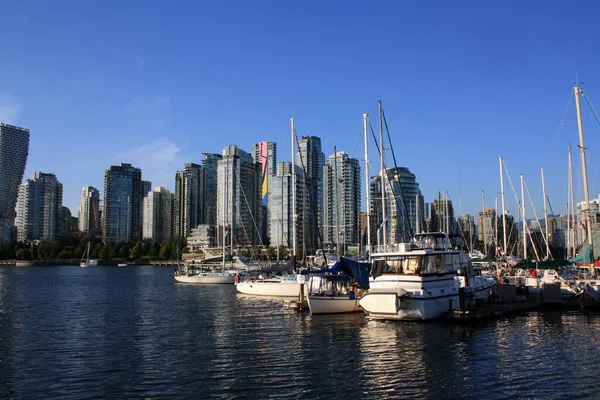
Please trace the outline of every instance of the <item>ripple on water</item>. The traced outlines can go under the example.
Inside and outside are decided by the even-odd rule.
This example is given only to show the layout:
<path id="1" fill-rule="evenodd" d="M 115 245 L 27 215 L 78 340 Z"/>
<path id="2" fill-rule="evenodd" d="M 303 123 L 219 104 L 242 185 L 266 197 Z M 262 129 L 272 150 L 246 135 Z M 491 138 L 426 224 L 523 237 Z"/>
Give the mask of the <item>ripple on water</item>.
<path id="1" fill-rule="evenodd" d="M 530 398 L 597 397 L 597 392 L 589 383 L 600 377 L 599 318 L 566 312 L 535 312 L 469 326 L 449 325 L 442 323 L 394 323 L 368 320 L 361 314 L 311 316 L 307 313 L 284 309 L 280 299 L 259 298 L 237 294 L 233 286 L 201 286 L 174 283 L 171 269 L 146 267 L 117 268 L 103 267 L 84 269 L 73 267 L 15 269 L 0 267 L 0 393 L 4 397 L 116 398 L 163 397 L 190 397 L 242 398 L 257 397 L 296 398 Z"/>

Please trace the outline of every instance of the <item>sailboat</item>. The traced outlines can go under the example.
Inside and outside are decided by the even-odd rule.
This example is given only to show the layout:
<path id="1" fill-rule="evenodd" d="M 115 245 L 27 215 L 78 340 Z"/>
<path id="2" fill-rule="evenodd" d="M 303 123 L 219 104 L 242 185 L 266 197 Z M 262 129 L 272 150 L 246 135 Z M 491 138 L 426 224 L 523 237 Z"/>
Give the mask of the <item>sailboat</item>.
<path id="1" fill-rule="evenodd" d="M 89 240 L 81 260 L 80 263 L 80 267 L 96 266 L 98 261 L 97 259 L 89 259 L 91 242 Z"/>

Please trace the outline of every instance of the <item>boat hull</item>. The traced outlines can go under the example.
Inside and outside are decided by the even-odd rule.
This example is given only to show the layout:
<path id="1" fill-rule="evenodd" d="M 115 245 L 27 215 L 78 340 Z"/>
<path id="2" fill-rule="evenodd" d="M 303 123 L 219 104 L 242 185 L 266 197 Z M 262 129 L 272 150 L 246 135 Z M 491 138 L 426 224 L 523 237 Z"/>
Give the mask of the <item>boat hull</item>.
<path id="1" fill-rule="evenodd" d="M 308 303 L 311 314 L 333 314 L 340 313 L 363 312 L 362 308 L 359 303 L 359 299 L 351 299 L 347 296 L 308 296 Z"/>
<path id="2" fill-rule="evenodd" d="M 244 294 L 262 296 L 293 297 L 299 297 L 300 291 L 300 284 L 295 281 L 287 281 L 269 282 L 257 281 L 255 282 L 239 282 L 236 286 L 237 291 Z M 304 285 L 305 296 L 307 296 L 307 285 Z"/>
<path id="3" fill-rule="evenodd" d="M 407 297 L 402 293 L 382 293 L 384 292 L 375 293 L 369 292 L 361 298 L 359 304 L 367 313 L 369 318 L 374 319 L 418 321 L 440 318 L 447 312 L 450 311 L 459 304 L 459 294 L 453 295 L 421 298 Z"/>
<path id="4" fill-rule="evenodd" d="M 207 274 L 189 275 L 175 275 L 175 281 L 183 283 L 206 284 L 234 284 L 235 279 L 235 275 L 226 273 L 222 274 L 218 273 L 205 273 Z"/>

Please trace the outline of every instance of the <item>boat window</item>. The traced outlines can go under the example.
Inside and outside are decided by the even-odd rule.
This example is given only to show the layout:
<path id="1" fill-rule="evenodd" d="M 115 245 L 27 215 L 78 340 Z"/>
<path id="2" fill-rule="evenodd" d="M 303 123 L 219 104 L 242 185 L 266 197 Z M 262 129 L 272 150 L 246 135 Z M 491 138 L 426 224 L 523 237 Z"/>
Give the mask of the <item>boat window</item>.
<path id="1" fill-rule="evenodd" d="M 400 273 L 411 274 L 420 274 L 421 270 L 422 257 L 408 257 L 401 260 L 401 268 Z"/>

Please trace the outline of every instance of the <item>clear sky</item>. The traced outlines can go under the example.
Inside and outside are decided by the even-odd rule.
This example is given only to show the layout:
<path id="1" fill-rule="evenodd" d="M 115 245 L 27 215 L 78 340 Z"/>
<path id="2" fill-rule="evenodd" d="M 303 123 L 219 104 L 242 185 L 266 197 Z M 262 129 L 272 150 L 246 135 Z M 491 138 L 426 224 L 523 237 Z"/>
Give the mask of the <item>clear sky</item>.
<path id="1" fill-rule="evenodd" d="M 219 153 L 229 143 L 251 152 L 252 143 L 265 140 L 278 142 L 278 161 L 290 160 L 289 117 L 294 115 L 298 136 L 320 135 L 327 158 L 335 147 L 363 160 L 362 112 L 372 113 L 375 129 L 378 99 L 383 102 L 398 164 L 414 172 L 427 202 L 432 202 L 445 189 L 456 210 L 475 214 L 482 208 L 482 190 L 491 208 L 500 191 L 498 155 L 503 155 L 518 197 L 521 193 L 519 174 L 523 173 L 539 216 L 542 212 L 540 167 L 544 168 L 549 199 L 554 213 L 563 213 L 567 199 L 567 145 L 572 142 L 576 201 L 583 199 L 578 137 L 572 88 L 577 75 L 590 99 L 600 108 L 600 3 L 593 1 L 234 1 L 5 1 L 1 2 L 0 121 L 31 128 L 31 140 L 26 179 L 35 171 L 55 173 L 64 186 L 64 203 L 76 215 L 82 186 L 91 185 L 103 190 L 104 170 L 125 161 L 141 168 L 144 179 L 173 191 L 175 173 L 187 162 L 201 162 L 203 152 Z M 591 198 L 599 197 L 600 130 L 584 104 L 583 113 Z M 516 216 L 515 196 L 507 182 L 506 190 L 507 210 Z"/>

